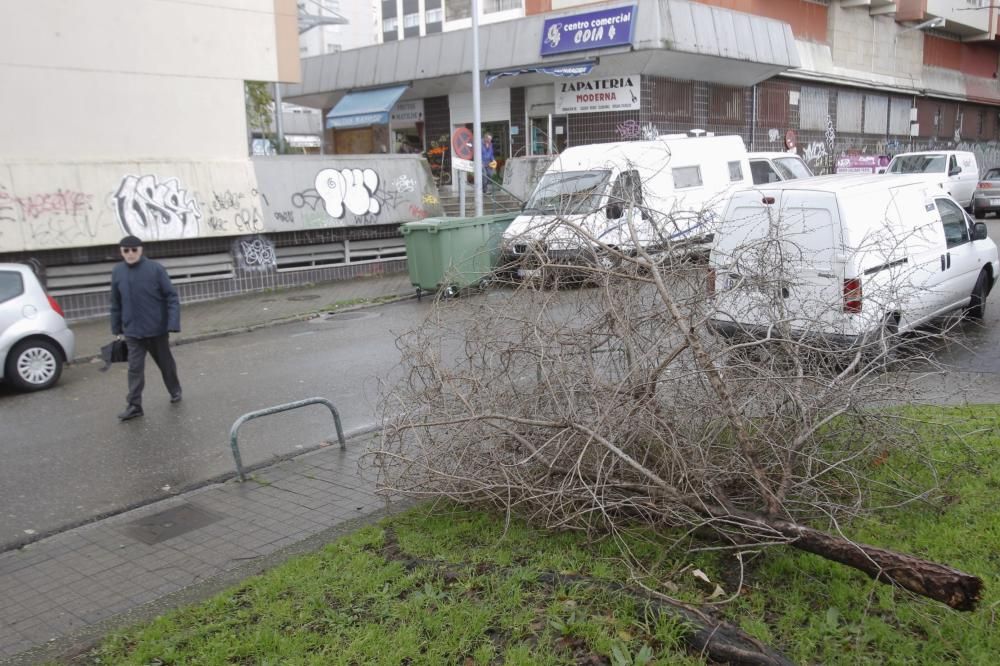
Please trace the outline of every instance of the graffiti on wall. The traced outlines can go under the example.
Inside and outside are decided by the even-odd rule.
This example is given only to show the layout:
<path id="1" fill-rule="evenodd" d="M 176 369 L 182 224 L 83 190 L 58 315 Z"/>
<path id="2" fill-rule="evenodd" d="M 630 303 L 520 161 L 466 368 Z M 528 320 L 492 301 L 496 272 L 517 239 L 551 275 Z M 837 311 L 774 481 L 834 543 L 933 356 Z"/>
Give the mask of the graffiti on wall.
<path id="1" fill-rule="evenodd" d="M 77 190 L 59 188 L 40 192 L 17 193 L 0 184 L 0 223 L 19 225 L 27 243 L 37 247 L 55 247 L 92 242 L 98 233 L 96 217 L 93 213 L 93 195 Z M 0 236 L 4 236 L 5 230 L 0 227 Z"/>
<path id="2" fill-rule="evenodd" d="M 215 232 L 222 234 L 228 233 L 253 234 L 261 233 L 265 230 L 261 211 L 257 203 L 260 198 L 267 199 L 255 190 L 249 192 L 242 192 L 227 189 L 210 192 L 209 201 L 202 205 L 210 213 L 206 223 Z"/>
<path id="3" fill-rule="evenodd" d="M 821 166 L 828 155 L 827 148 L 825 142 L 816 141 L 809 144 L 803 149 L 802 159 L 811 167 L 816 167 Z"/>
<path id="4" fill-rule="evenodd" d="M 192 238 L 199 236 L 199 225 L 202 215 L 198 202 L 187 190 L 183 189 L 177 178 L 169 178 L 160 182 L 156 175 L 128 176 L 123 178 L 114 196 L 114 204 L 119 223 L 125 235 L 134 235 L 145 241 L 153 241 Z"/>
<path id="5" fill-rule="evenodd" d="M 342 219 L 346 211 L 350 211 L 354 216 L 378 215 L 381 209 L 380 201 L 374 196 L 379 187 L 379 175 L 372 169 L 325 169 L 319 172 L 315 179 L 315 190 L 323 200 L 326 212 L 335 219 Z"/>
<path id="6" fill-rule="evenodd" d="M 233 246 L 233 252 L 238 264 L 243 270 L 252 271 L 266 271 L 277 267 L 275 247 L 267 238 L 260 236 L 251 238 L 238 240 Z"/>

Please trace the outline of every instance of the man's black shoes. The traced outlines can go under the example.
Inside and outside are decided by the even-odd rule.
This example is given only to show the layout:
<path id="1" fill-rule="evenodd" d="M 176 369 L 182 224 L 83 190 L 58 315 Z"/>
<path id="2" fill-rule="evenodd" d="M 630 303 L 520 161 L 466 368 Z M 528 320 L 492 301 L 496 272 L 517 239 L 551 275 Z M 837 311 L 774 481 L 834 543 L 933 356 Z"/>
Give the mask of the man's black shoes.
<path id="1" fill-rule="evenodd" d="M 181 401 L 182 399 L 182 394 L 180 390 L 176 393 L 171 395 L 170 398 L 170 402 L 173 403 L 177 403 Z"/>
<path id="2" fill-rule="evenodd" d="M 118 414 L 118 419 L 121 421 L 126 421 L 134 418 L 143 416 L 144 413 L 141 407 L 133 405 L 129 405 L 126 410 Z"/>

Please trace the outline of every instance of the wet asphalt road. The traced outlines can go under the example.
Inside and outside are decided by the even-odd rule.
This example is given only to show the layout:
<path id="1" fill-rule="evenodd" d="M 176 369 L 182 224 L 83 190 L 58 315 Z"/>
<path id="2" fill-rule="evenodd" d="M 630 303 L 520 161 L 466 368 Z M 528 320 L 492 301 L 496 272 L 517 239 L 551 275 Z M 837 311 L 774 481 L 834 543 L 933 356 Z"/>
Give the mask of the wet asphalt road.
<path id="1" fill-rule="evenodd" d="M 429 300 L 404 302 L 175 347 L 184 394 L 183 402 L 171 405 L 154 364 L 148 362 L 143 418 L 120 424 L 115 415 L 125 406 L 126 378 L 123 363 L 102 374 L 97 363 L 68 367 L 56 388 L 36 394 L 17 394 L 0 385 L 0 550 L 93 518 L 155 499 L 235 470 L 229 443 L 229 429 L 240 415 L 274 405 L 315 396 L 328 398 L 338 407 L 347 433 L 375 425 L 379 378 L 392 378 L 399 359 L 395 336 L 414 327 L 432 308 Z M 946 376 L 926 377 L 927 397 L 936 402 L 1000 402 L 1000 286 L 988 299 L 986 324 L 964 322 L 958 326 L 964 342 L 935 350 L 936 357 L 954 369 Z M 335 430 L 328 409 L 315 405 L 246 422 L 240 431 L 240 448 L 245 466 L 253 465 L 334 439 Z M 991 236 L 1000 239 L 1000 222 L 990 220 Z M 508 297 L 491 292 L 490 299 Z"/>
<path id="2" fill-rule="evenodd" d="M 161 497 L 175 490 L 235 470 L 229 442 L 230 426 L 243 413 L 313 396 L 329 398 L 340 412 L 346 432 L 373 425 L 376 417 L 377 377 L 389 376 L 399 357 L 393 340 L 430 310 L 429 301 L 401 303 L 336 315 L 331 319 L 284 325 L 174 348 L 184 392 L 184 401 L 171 405 L 154 363 L 147 361 L 144 417 L 120 424 L 115 415 L 125 406 L 126 368 L 119 363 L 103 374 L 98 363 L 68 366 L 56 388 L 35 394 L 18 394 L 0 386 L 0 551 L 26 538 L 58 530 L 90 518 Z M 326 407 L 314 405 L 249 421 L 238 432 L 244 465 L 251 465 L 335 438 L 333 419 Z"/>

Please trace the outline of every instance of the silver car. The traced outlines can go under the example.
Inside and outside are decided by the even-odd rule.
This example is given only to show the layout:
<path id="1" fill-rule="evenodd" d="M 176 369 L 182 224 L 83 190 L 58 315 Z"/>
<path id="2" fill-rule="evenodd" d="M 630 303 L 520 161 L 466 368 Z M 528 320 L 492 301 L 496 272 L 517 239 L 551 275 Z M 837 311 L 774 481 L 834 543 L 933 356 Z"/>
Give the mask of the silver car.
<path id="1" fill-rule="evenodd" d="M 0 379 L 21 390 L 31 391 L 49 388 L 58 381 L 65 363 L 73 358 L 75 339 L 73 332 L 68 328 L 62 310 L 56 301 L 47 294 L 32 269 L 27 265 L 11 263 L 0 263 Z"/>
<path id="2" fill-rule="evenodd" d="M 976 219 L 983 219 L 987 213 L 1000 213 L 1000 168 L 992 168 L 987 170 L 978 183 L 974 193 L 973 210 Z"/>

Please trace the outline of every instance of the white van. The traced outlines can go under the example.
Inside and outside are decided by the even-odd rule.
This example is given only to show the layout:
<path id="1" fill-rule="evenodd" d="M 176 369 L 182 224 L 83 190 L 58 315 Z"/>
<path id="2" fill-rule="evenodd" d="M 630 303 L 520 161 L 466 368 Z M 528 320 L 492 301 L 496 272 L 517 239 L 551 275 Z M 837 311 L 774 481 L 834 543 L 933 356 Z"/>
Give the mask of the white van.
<path id="1" fill-rule="evenodd" d="M 903 153 L 894 156 L 884 173 L 895 175 L 906 174 L 923 174 L 958 202 L 964 208 L 971 210 L 973 195 L 979 179 L 979 170 L 976 158 L 973 152 L 944 150 Z"/>
<path id="2" fill-rule="evenodd" d="M 813 172 L 801 157 L 792 153 L 776 152 L 749 152 L 748 157 L 754 184 L 765 184 L 815 176 Z"/>
<path id="3" fill-rule="evenodd" d="M 573 264 L 599 260 L 601 245 L 632 252 L 637 244 L 649 248 L 704 246 L 711 238 L 712 228 L 730 191 L 752 185 L 745 147 L 741 137 L 669 135 L 654 140 L 588 145 L 568 148 L 551 163 L 528 199 L 521 214 L 509 225 L 501 241 L 502 264 L 517 265 L 528 255 L 543 254 L 548 262 Z"/>
<path id="4" fill-rule="evenodd" d="M 767 330 L 819 336 L 847 343 L 884 327 L 903 333 L 939 315 L 964 308 L 970 317 L 983 318 L 986 298 L 1000 273 L 997 245 L 986 236 L 986 224 L 972 220 L 950 196 L 918 176 L 838 175 L 783 182 L 767 187 L 734 193 L 720 223 L 710 258 L 710 284 L 715 290 L 712 324 L 724 333 L 766 334 Z"/>

